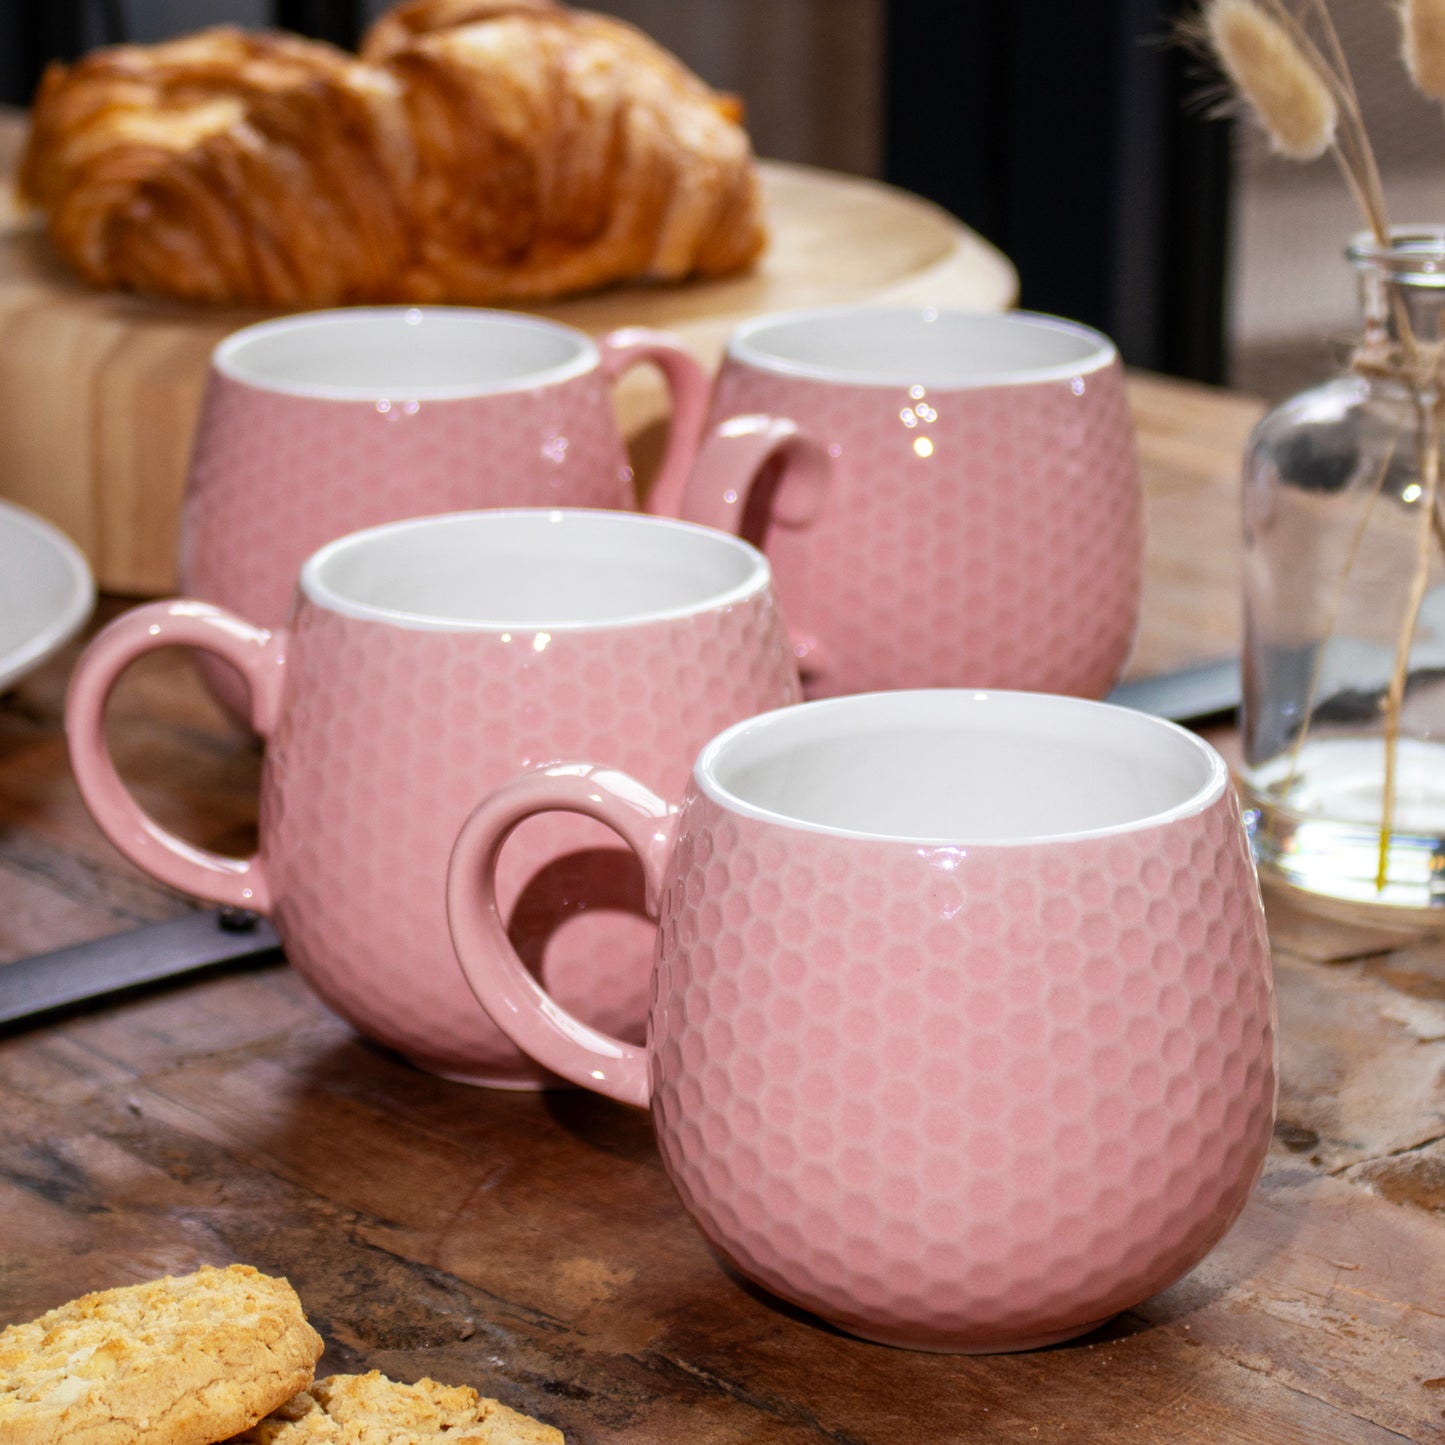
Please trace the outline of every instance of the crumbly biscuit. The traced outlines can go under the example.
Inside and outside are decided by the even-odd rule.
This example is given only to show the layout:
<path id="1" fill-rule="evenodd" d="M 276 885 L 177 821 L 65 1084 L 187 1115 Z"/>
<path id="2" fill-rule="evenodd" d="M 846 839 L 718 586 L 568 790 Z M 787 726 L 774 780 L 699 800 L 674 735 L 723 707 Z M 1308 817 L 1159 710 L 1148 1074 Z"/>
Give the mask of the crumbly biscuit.
<path id="1" fill-rule="evenodd" d="M 324 1343 L 306 1321 L 299 1299 L 287 1281 L 268 1277 L 243 1264 L 91 1293 L 31 1321 L 0 1330 L 0 1445 L 209 1445 L 248 1428 L 311 1381 Z"/>
<path id="2" fill-rule="evenodd" d="M 412 1385 L 397 1383 L 374 1371 L 363 1375 L 334 1375 L 313 1384 L 241 1436 L 231 1445 L 427 1445 L 442 1441 L 458 1445 L 565 1445 L 561 1432 L 465 1387 L 448 1387 L 426 1377 Z"/>

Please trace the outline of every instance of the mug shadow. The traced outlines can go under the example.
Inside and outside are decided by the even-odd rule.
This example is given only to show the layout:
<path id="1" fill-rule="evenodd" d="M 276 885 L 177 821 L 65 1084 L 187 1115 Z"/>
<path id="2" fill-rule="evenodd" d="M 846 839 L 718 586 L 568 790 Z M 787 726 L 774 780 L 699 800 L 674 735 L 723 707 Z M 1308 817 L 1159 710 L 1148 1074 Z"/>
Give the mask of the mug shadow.
<path id="1" fill-rule="evenodd" d="M 627 1162 L 660 1161 L 650 1114 L 585 1090 L 567 1085 L 542 1092 L 542 1104 L 549 1118 L 579 1142 L 593 1151 Z"/>
<path id="2" fill-rule="evenodd" d="M 501 1089 L 451 1080 L 425 1070 L 396 1051 L 360 1033 L 315 1000 L 315 1007 L 335 1023 L 336 1036 L 293 1068 L 289 1123 L 267 1142 L 283 1154 L 290 1152 L 293 1136 L 301 1149 L 327 1115 L 356 1106 L 383 1117 L 412 1120 L 458 1147 L 482 1151 L 493 1136 L 515 1148 L 540 1131 L 559 1130 L 592 1153 L 629 1163 L 661 1165 L 650 1115 L 562 1080 L 540 1089 Z"/>

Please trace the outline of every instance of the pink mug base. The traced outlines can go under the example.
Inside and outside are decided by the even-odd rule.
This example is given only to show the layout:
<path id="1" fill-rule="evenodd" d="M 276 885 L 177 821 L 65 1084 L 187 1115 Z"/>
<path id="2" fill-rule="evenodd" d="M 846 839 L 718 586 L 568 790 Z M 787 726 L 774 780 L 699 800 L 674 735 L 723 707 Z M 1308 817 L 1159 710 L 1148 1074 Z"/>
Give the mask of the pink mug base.
<path id="1" fill-rule="evenodd" d="M 555 1075 L 540 1071 L 534 1074 L 504 1073 L 486 1071 L 468 1072 L 454 1070 L 434 1060 L 413 1054 L 403 1054 L 405 1061 L 421 1071 L 457 1084 L 518 1092 L 535 1092 L 546 1089 L 561 1088 L 572 1089 L 573 1085 Z"/>

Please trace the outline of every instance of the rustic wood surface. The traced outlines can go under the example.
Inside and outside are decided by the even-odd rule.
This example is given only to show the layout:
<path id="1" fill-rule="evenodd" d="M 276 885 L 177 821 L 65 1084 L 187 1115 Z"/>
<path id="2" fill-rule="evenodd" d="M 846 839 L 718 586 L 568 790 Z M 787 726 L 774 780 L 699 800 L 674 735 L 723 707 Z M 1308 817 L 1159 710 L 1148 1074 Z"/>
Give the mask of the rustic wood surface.
<path id="1" fill-rule="evenodd" d="M 1259 1190 L 1229 1237 L 1187 1278 L 1088 1338 L 1034 1354 L 977 1358 L 927 1356 L 853 1341 L 769 1300 L 728 1273 L 694 1232 L 663 1174 L 646 1117 L 578 1092 L 520 1095 L 465 1088 L 423 1075 L 351 1034 L 282 964 L 242 968 L 81 1008 L 0 1035 L 0 1322 L 24 1319 L 88 1289 L 239 1259 L 291 1278 L 327 1342 L 323 1370 L 367 1368 L 467 1383 L 562 1427 L 570 1442 L 879 1442 L 931 1441 L 1374 1442 L 1445 1439 L 1445 950 L 1437 940 L 1339 928 L 1271 899 L 1284 1078 L 1276 1143 Z M 68 776 L 59 717 L 73 647 L 0 700 L 0 961 L 169 916 L 186 907 L 120 861 L 88 820 Z M 1139 669 L 1225 652 L 1236 639 L 1236 465 L 1253 402 L 1138 376 L 1132 382 L 1149 494 L 1150 570 Z M 259 750 L 217 713 L 179 656 L 155 656 L 127 677 L 112 705 L 110 733 L 121 768 L 163 822 L 210 846 L 241 850 L 253 831 Z"/>
<path id="2" fill-rule="evenodd" d="M 24 217 L 11 201 L 9 180 L 24 128 L 23 116 L 0 114 L 0 495 L 56 521 L 83 548 L 102 587 L 133 595 L 162 594 L 174 586 L 177 525 L 191 441 L 211 350 L 222 337 L 268 313 L 194 306 L 97 291 L 72 275 L 50 247 L 36 219 Z M 716 363 L 729 332 L 745 317 L 793 307 L 856 302 L 912 302 L 1002 309 L 1017 299 L 1017 279 L 1010 262 L 953 218 L 924 200 L 878 183 L 784 163 L 764 162 L 761 170 L 771 242 L 758 267 L 744 276 L 680 286 L 621 285 L 596 294 L 526 308 L 598 335 L 621 326 L 646 325 L 675 331 L 709 365 Z M 667 407 L 660 381 L 649 369 L 630 373 L 618 390 L 619 419 L 644 478 L 657 452 Z"/>

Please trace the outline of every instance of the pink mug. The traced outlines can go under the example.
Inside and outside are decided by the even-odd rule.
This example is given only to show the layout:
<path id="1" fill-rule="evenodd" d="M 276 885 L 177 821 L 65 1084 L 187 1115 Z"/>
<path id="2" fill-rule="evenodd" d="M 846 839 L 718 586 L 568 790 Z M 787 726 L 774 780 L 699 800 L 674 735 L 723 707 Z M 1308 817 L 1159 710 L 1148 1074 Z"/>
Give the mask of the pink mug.
<path id="1" fill-rule="evenodd" d="M 478 1000 L 523 1050 L 573 1082 L 652 1111 L 663 1160 L 684 1204 L 712 1245 L 746 1277 L 845 1330 L 876 1341 L 929 1350 L 984 1352 L 1032 1348 L 1084 1333 L 1178 1279 L 1214 1246 L 1244 1207 L 1270 1145 L 1275 1097 L 1275 1019 L 1265 919 L 1238 806 L 1223 761 L 1205 742 L 1169 723 L 1104 704 L 1052 695 L 935 690 L 862 695 L 803 704 L 735 724 L 703 748 L 678 806 L 615 770 L 579 763 L 542 769 L 490 794 L 464 825 L 452 857 L 447 901 L 459 962 Z M 519 962 L 500 923 L 495 866 L 502 840 L 544 808 L 570 810 L 608 823 L 642 859 L 660 928 L 646 1045 L 608 1036 L 566 1010 Z"/>
<path id="2" fill-rule="evenodd" d="M 674 336 L 638 328 L 616 331 L 596 342 L 577 329 L 534 316 L 469 307 L 351 307 L 290 316 L 239 329 L 215 348 L 193 445 L 180 520 L 179 588 L 270 627 L 283 623 L 300 564 L 316 549 L 343 534 L 396 519 L 482 507 L 561 506 L 626 509 L 634 506 L 632 475 L 613 408 L 612 387 L 624 371 L 645 361 L 660 367 L 674 404 L 671 432 L 659 479 L 668 490 L 679 487 L 694 458 L 709 381 L 701 366 Z M 234 713 L 245 715 L 243 690 L 223 669 L 206 664 L 204 675 Z"/>
<path id="3" fill-rule="evenodd" d="M 1013 688 L 1103 697 L 1122 673 L 1136 633 L 1142 584 L 1142 493 L 1117 348 L 1096 330 L 1046 316 L 894 307 L 848 307 L 768 315 L 746 323 L 731 337 L 713 389 L 706 431 L 738 416 L 788 418 L 835 460 L 826 498 L 799 506 L 784 478 L 769 507 L 726 475 L 726 454 L 702 455 L 692 481 L 703 495 L 734 493 L 733 513 L 751 509 L 757 524 L 743 532 L 769 554 L 780 599 L 798 644 L 805 690 L 811 696 L 938 686 Z M 653 510 L 673 510 L 667 491 Z M 687 514 L 728 526 L 717 515 Z"/>
<path id="4" fill-rule="evenodd" d="M 699 746 L 729 722 L 798 699 L 798 682 L 763 557 L 748 544 L 709 529 L 626 513 L 534 509 L 441 516 L 385 525 L 329 543 L 302 566 L 293 620 L 274 631 L 196 600 L 155 603 L 124 614 L 94 639 L 75 669 L 66 711 L 72 765 L 82 796 L 106 835 L 131 861 L 174 888 L 214 902 L 252 908 L 272 917 L 290 961 L 327 1004 L 361 1031 L 429 1070 L 464 1082 L 531 1088 L 551 1081 L 478 1009 L 456 967 L 444 912 L 448 850 L 477 795 L 531 765 L 581 753 L 612 755 L 654 789 L 679 790 Z M 259 813 L 260 851 L 250 859 L 216 856 L 162 831 L 121 784 L 105 746 L 102 709 L 113 683 L 132 659 L 167 644 L 205 649 L 247 679 L 253 726 L 266 740 Z M 503 859 L 499 885 L 513 940 L 566 1005 L 610 1032 L 641 1038 L 653 938 L 635 862 L 599 824 L 573 818 L 540 820 L 519 832 Z"/>

